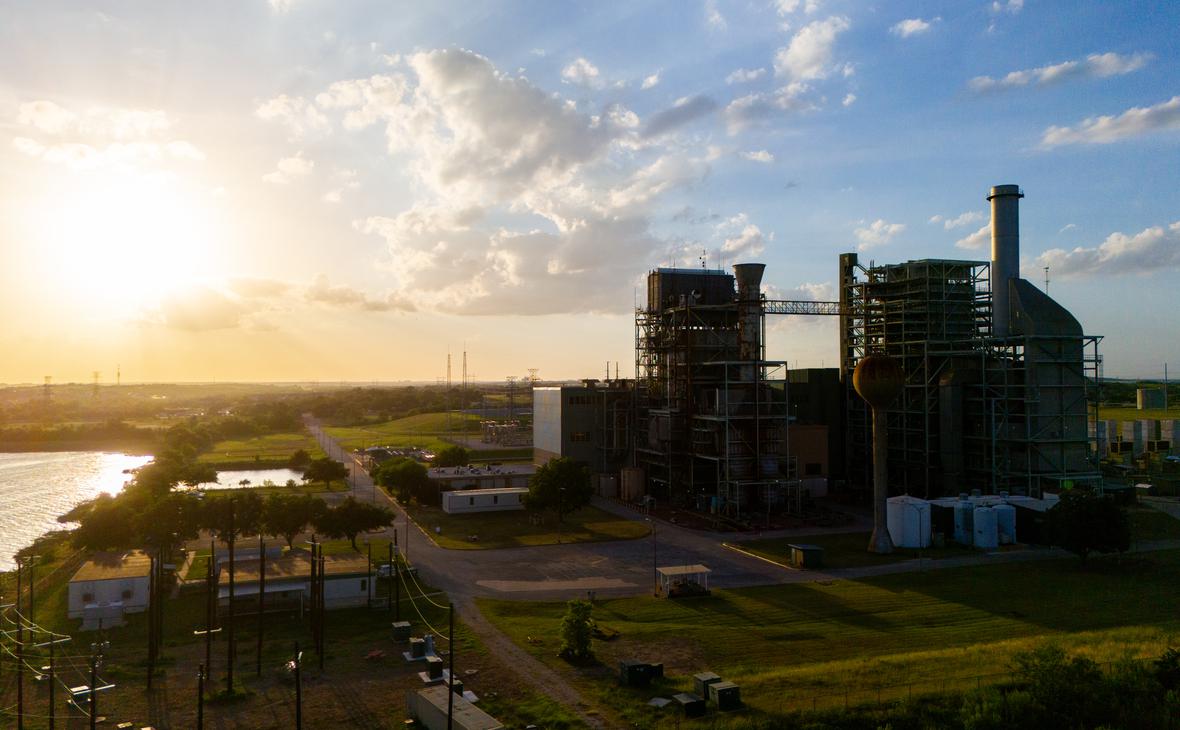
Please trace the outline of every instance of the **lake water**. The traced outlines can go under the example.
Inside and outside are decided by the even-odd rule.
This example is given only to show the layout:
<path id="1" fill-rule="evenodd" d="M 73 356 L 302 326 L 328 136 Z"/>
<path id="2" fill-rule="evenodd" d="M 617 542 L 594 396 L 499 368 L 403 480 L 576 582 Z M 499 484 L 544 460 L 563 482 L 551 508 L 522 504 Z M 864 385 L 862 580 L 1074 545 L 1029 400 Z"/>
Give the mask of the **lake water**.
<path id="1" fill-rule="evenodd" d="M 302 484 L 302 472 L 284 468 L 277 469 L 237 470 L 218 471 L 218 483 L 205 483 L 197 486 L 201 489 L 221 489 L 238 488 L 244 486 L 249 488 L 262 486 L 267 480 L 278 486 L 284 486 L 287 481 L 292 479 L 298 484 Z M 241 480 L 249 480 L 249 485 L 240 485 Z"/>
<path id="2" fill-rule="evenodd" d="M 132 476 L 123 470 L 138 468 L 151 461 L 152 456 L 133 456 L 116 453 L 84 452 L 0 453 L 0 570 L 9 570 L 15 567 L 13 558 L 16 552 L 47 531 L 64 527 L 55 519 L 79 503 L 92 498 L 103 492 L 118 493 Z"/>

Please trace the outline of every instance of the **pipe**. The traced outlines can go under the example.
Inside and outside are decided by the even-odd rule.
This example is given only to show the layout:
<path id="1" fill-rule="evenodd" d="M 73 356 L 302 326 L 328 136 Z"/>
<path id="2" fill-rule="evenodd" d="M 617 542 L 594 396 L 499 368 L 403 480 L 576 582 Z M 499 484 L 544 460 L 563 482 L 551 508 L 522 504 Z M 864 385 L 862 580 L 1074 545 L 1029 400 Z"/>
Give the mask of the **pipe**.
<path id="1" fill-rule="evenodd" d="M 1020 249 L 1018 200 L 1024 197 L 1017 184 L 994 185 L 986 199 L 991 202 L 991 272 L 993 335 L 997 337 L 1008 337 L 1011 317 L 1009 297 L 1009 281 L 1020 276 L 1019 265 Z"/>

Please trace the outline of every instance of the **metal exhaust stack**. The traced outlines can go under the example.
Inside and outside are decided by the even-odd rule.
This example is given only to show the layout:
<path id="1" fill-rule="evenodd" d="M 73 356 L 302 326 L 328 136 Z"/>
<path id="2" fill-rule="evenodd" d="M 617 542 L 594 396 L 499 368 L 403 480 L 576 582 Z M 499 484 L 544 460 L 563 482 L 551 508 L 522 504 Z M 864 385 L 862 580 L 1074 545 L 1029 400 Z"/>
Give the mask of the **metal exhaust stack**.
<path id="1" fill-rule="evenodd" d="M 758 263 L 741 263 L 733 266 L 737 287 L 737 293 L 740 311 L 739 328 L 739 353 L 742 360 L 758 360 L 761 356 L 761 334 L 760 330 L 762 311 L 760 286 L 766 264 Z"/>
<path id="2" fill-rule="evenodd" d="M 1009 294 L 1009 281 L 1020 276 L 1019 265 L 1020 249 L 1018 200 L 1024 197 L 1017 184 L 993 186 L 987 199 L 991 204 L 991 228 L 992 236 L 991 259 L 991 272 L 993 335 L 997 337 L 1008 337 L 1011 317 Z"/>

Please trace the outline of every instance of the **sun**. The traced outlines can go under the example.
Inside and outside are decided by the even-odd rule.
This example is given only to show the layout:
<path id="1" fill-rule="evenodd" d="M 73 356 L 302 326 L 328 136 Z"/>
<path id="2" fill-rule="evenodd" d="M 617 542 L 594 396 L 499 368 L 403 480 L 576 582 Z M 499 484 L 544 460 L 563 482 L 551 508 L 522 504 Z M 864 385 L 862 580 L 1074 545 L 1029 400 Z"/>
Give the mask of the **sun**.
<path id="1" fill-rule="evenodd" d="M 46 280 L 52 282 L 61 298 L 93 314 L 129 316 L 157 304 L 164 297 L 213 276 L 218 240 L 215 212 L 203 197 L 195 194 L 180 181 L 164 176 L 125 175 L 108 177 L 45 201 L 37 228 L 40 247 L 38 254 Z"/>

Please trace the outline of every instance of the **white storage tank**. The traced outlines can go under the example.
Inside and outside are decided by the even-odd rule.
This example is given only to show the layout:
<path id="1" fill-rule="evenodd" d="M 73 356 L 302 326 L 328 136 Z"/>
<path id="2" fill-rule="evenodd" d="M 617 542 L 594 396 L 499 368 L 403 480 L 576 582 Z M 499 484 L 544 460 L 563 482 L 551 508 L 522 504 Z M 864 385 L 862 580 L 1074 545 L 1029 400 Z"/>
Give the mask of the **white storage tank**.
<path id="1" fill-rule="evenodd" d="M 994 549 L 998 547 L 998 533 L 995 509 L 991 507 L 976 507 L 973 513 L 973 523 L 974 547 L 978 549 Z"/>
<path id="2" fill-rule="evenodd" d="M 896 547 L 909 548 L 924 548 L 929 546 L 931 541 L 931 505 L 925 500 L 907 495 L 891 497 L 887 501 L 887 525 L 891 540 Z"/>
<path id="3" fill-rule="evenodd" d="M 1014 544 L 1017 542 L 1016 531 L 1016 511 L 1015 507 L 1009 504 L 1002 504 L 993 507 L 996 518 L 998 535 L 998 541 L 1000 545 Z"/>
<path id="4" fill-rule="evenodd" d="M 974 543 L 973 532 L 973 514 L 975 507 L 973 503 L 964 498 L 956 502 L 954 508 L 954 541 L 970 547 Z"/>

